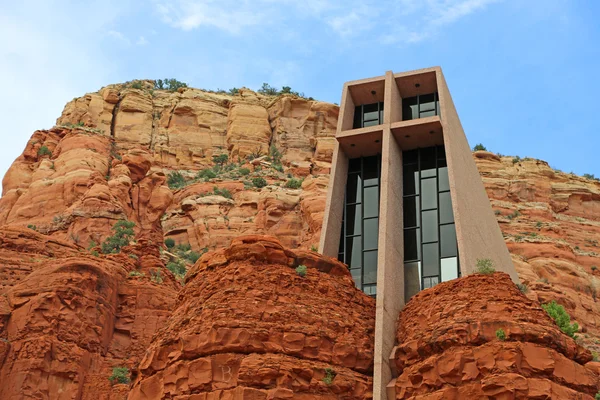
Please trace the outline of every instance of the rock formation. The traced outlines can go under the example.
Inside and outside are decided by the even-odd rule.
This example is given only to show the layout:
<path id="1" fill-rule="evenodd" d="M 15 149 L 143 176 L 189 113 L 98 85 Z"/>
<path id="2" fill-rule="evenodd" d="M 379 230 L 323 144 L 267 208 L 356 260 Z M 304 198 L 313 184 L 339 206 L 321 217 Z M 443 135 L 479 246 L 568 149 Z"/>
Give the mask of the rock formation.
<path id="1" fill-rule="evenodd" d="M 400 314 L 394 359 L 398 374 L 395 384 L 389 387 L 389 398 L 404 399 L 568 399 L 592 399 L 598 390 L 598 374 L 583 365 L 592 359 L 591 353 L 562 332 L 537 303 L 521 294 L 507 274 L 497 273 L 490 275 L 473 275 L 442 283 L 415 295 Z"/>
<path id="2" fill-rule="evenodd" d="M 365 398 L 369 397 L 373 301 L 353 291 L 339 264 L 306 251 L 319 241 L 338 114 L 337 106 L 292 95 L 266 96 L 243 88 L 235 95 L 183 88 L 176 91 L 154 90 L 152 80 L 108 86 L 68 103 L 53 129 L 36 131 L 4 177 L 0 204 L 0 398 L 120 399 L 145 397 L 149 386 L 162 396 L 269 398 L 322 398 Z M 577 342 L 594 352 L 600 352 L 600 310 L 596 299 L 600 273 L 600 182 L 553 170 L 544 161 L 500 156 L 487 152 L 473 153 L 522 282 L 528 286 L 527 300 L 519 294 L 520 312 L 536 314 L 536 326 L 553 327 L 533 305 L 557 300 L 581 326 Z M 426 350 L 444 362 L 452 351 L 490 350 L 486 359 L 541 351 L 562 368 L 575 347 L 571 340 L 522 338 L 502 319 L 509 340 L 498 344 L 486 329 L 485 342 Z M 546 364 L 526 373 L 520 360 L 499 375 L 521 374 L 531 391 L 531 380 L 547 380 L 553 389 L 591 394 L 593 385 L 555 377 Z M 116 221 L 134 221 L 135 239 L 118 254 L 100 255 L 100 245 L 112 232 Z M 442 382 L 422 384 L 398 380 L 396 388 L 407 396 L 425 396 L 445 390 Z M 199 254 L 211 251 L 195 264 L 163 244 L 166 238 Z M 108 382 L 114 367 L 127 367 L 132 374 L 132 385 Z M 185 285 L 165 267 L 174 261 L 190 269 Z M 427 362 L 418 358 L 401 361 L 407 374 Z M 238 379 L 224 383 L 220 367 L 231 365 Z M 301 260 L 310 269 L 302 280 L 292 268 Z M 322 382 L 327 367 L 336 374 L 331 385 Z M 353 301 L 358 311 L 341 305 L 337 297 Z M 212 337 L 187 341 L 201 331 L 211 332 Z M 200 371 L 193 382 L 181 378 L 191 370 Z M 272 235 L 280 242 L 260 236 L 233 241 L 242 235 Z M 485 391 L 487 387 L 473 381 L 462 386 Z M 449 360 L 450 375 L 463 371 Z M 578 372 L 589 354 L 572 365 Z M 600 364 L 590 361 L 583 377 Z M 496 382 L 484 370 L 485 382 Z M 504 317 L 513 316 L 512 302 Z M 515 386 L 513 393 L 521 394 L 524 388 Z"/>

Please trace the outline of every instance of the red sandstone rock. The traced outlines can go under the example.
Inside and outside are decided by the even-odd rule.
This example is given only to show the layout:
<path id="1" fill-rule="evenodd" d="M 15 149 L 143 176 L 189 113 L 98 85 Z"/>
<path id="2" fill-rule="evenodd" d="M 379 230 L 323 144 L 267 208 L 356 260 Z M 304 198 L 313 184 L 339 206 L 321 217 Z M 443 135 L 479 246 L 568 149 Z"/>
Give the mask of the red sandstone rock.
<path id="1" fill-rule="evenodd" d="M 591 353 L 580 346 L 571 338 L 562 333 L 547 314 L 534 302 L 522 295 L 506 274 L 496 273 L 492 275 L 473 275 L 440 284 L 413 297 L 400 314 L 397 335 L 398 345 L 395 352 L 395 363 L 399 375 L 395 383 L 396 399 L 423 398 L 463 399 L 468 398 L 500 398 L 523 399 L 540 398 L 563 399 L 592 399 L 598 390 L 598 374 L 582 365 L 591 360 Z M 497 338 L 497 333 L 501 328 L 507 337 L 504 341 Z"/>
<path id="2" fill-rule="evenodd" d="M 165 327 L 160 330 L 139 366 L 139 375 L 128 398 L 133 399 L 165 398 L 179 396 L 183 398 L 212 398 L 220 393 L 242 399 L 293 398 L 338 399 L 367 399 L 371 394 L 373 358 L 374 300 L 355 288 L 348 270 L 342 263 L 311 252 L 287 250 L 274 238 L 258 236 L 236 238 L 229 248 L 204 255 L 189 272 L 176 309 Z M 337 375 L 330 386 L 323 382 L 326 367 L 333 369 Z M 308 266 L 306 277 L 299 276 L 294 269 L 300 264 Z"/>

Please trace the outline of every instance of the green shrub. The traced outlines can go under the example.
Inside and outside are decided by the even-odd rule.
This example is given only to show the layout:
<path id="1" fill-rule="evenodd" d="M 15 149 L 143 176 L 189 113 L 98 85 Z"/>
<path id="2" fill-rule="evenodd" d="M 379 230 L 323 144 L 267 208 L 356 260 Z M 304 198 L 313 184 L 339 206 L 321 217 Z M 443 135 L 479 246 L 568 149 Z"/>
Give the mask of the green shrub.
<path id="1" fill-rule="evenodd" d="M 160 268 L 159 268 L 155 270 L 154 269 L 150 270 L 151 277 L 151 281 L 159 284 L 163 282 L 162 274 Z"/>
<path id="2" fill-rule="evenodd" d="M 202 255 L 196 252 L 192 251 L 188 253 L 186 258 L 189 262 L 190 261 L 193 265 L 201 256 Z"/>
<path id="3" fill-rule="evenodd" d="M 307 273 L 307 267 L 304 265 L 299 265 L 295 270 L 298 275 L 302 277 L 305 277 Z"/>
<path id="4" fill-rule="evenodd" d="M 267 95 L 276 95 L 278 94 L 278 90 L 276 88 L 272 87 L 267 83 L 263 83 L 262 87 L 256 91 L 259 93 Z"/>
<path id="5" fill-rule="evenodd" d="M 30 225 L 27 225 L 27 228 L 31 229 L 35 231 L 37 231 L 37 226 L 32 224 L 28 224 Z"/>
<path id="6" fill-rule="evenodd" d="M 596 362 L 600 360 L 600 356 L 599 356 L 598 352 L 594 351 L 591 351 L 593 357 L 593 361 L 597 361 Z"/>
<path id="7" fill-rule="evenodd" d="M 487 151 L 487 149 L 483 144 L 479 143 L 474 146 L 473 151 Z"/>
<path id="8" fill-rule="evenodd" d="M 519 290 L 524 294 L 528 293 L 529 290 L 527 285 L 523 283 L 519 283 L 516 285 Z"/>
<path id="9" fill-rule="evenodd" d="M 93 250 L 89 253 L 92 255 L 96 257 L 99 257 L 99 254 L 97 250 Z"/>
<path id="10" fill-rule="evenodd" d="M 167 263 L 166 268 L 172 272 L 176 277 L 180 279 L 186 275 L 187 269 L 184 263 L 180 261 L 172 261 Z"/>
<path id="11" fill-rule="evenodd" d="M 230 191 L 228 189 L 224 188 L 220 189 L 219 187 L 215 186 L 213 190 L 213 192 L 216 196 L 217 195 L 230 199 L 232 199 L 232 195 Z"/>
<path id="12" fill-rule="evenodd" d="M 196 176 L 199 179 L 203 179 L 206 181 L 213 179 L 217 177 L 217 174 L 211 169 L 206 169 L 199 171 Z"/>
<path id="13" fill-rule="evenodd" d="M 229 88 L 228 94 L 233 95 L 239 94 L 239 89 L 235 87 L 230 89 Z"/>
<path id="14" fill-rule="evenodd" d="M 166 238 L 164 242 L 165 246 L 170 249 L 174 247 L 175 246 L 175 242 L 174 239 L 170 238 Z"/>
<path id="15" fill-rule="evenodd" d="M 303 181 L 300 179 L 292 178 L 287 181 L 285 185 L 286 188 L 297 189 L 301 187 Z"/>
<path id="16" fill-rule="evenodd" d="M 221 154 L 212 157 L 214 163 L 222 166 L 224 164 L 228 161 L 228 155 L 226 154 Z"/>
<path id="17" fill-rule="evenodd" d="M 89 250 L 97 246 L 97 243 L 94 240 L 90 241 L 90 242 L 87 249 Z"/>
<path id="18" fill-rule="evenodd" d="M 46 146 L 44 145 L 39 148 L 37 153 L 39 157 L 40 156 L 44 156 L 46 155 L 50 157 L 52 156 L 52 151 Z"/>
<path id="19" fill-rule="evenodd" d="M 136 224 L 134 222 L 123 220 L 118 220 L 112 228 L 114 234 L 106 239 L 102 244 L 101 249 L 104 254 L 115 253 L 119 253 L 122 247 L 128 245 L 133 238 L 135 234 L 133 228 Z"/>
<path id="20" fill-rule="evenodd" d="M 316 252 L 318 252 L 318 247 L 315 245 L 311 245 L 311 251 Z"/>
<path id="21" fill-rule="evenodd" d="M 170 78 L 172 79 L 163 79 L 165 80 L 160 79 L 156 80 L 154 85 L 154 89 L 173 91 L 177 91 L 180 88 L 185 88 L 189 86 L 185 83 L 181 82 L 176 79 Z"/>
<path id="22" fill-rule="evenodd" d="M 575 332 L 577 332 L 579 327 L 577 323 L 570 324 L 570 317 L 564 308 L 553 300 L 549 303 L 543 304 L 542 307 L 555 322 L 564 333 L 573 338 L 575 337 Z"/>
<path id="23" fill-rule="evenodd" d="M 122 384 L 126 384 L 130 382 L 129 372 L 128 368 L 124 367 L 114 367 L 113 370 L 112 375 L 108 378 L 112 385 L 113 384 L 118 383 Z"/>
<path id="24" fill-rule="evenodd" d="M 495 271 L 492 260 L 488 259 L 477 259 L 476 268 L 477 266 L 477 273 L 482 274 L 489 275 L 494 273 Z"/>
<path id="25" fill-rule="evenodd" d="M 520 162 L 521 160 L 522 159 L 518 156 L 516 156 L 512 159 L 512 163 L 515 164 Z"/>
<path id="26" fill-rule="evenodd" d="M 325 375 L 323 379 L 321 380 L 328 386 L 332 384 L 334 379 L 337 374 L 335 372 L 332 368 L 325 368 Z"/>
<path id="27" fill-rule="evenodd" d="M 254 187 L 258 188 L 262 188 L 266 186 L 267 184 L 266 180 L 263 178 L 261 177 L 257 177 L 252 179 L 252 183 Z"/>
<path id="28" fill-rule="evenodd" d="M 597 266 L 595 265 L 594 264 L 591 268 L 592 271 L 596 271 L 597 270 Z"/>
<path id="29" fill-rule="evenodd" d="M 191 250 L 191 245 L 188 243 L 182 243 L 177 245 L 176 244 L 175 248 L 177 251 L 181 251 L 186 252 Z"/>
<path id="30" fill-rule="evenodd" d="M 600 391 L 598 392 L 597 392 L 595 396 L 595 400 L 600 400 Z"/>
<path id="31" fill-rule="evenodd" d="M 130 271 L 128 275 L 131 277 L 141 277 L 145 276 L 145 274 L 141 272 L 137 271 Z"/>
<path id="32" fill-rule="evenodd" d="M 182 188 L 186 186 L 186 181 L 183 175 L 178 171 L 174 171 L 174 172 L 169 173 L 167 177 L 167 183 L 170 189 L 178 189 Z"/>
<path id="33" fill-rule="evenodd" d="M 242 176 L 246 176 L 250 174 L 250 170 L 247 168 L 241 168 L 240 167 L 239 172 Z"/>
<path id="34" fill-rule="evenodd" d="M 501 329 L 496 330 L 496 334 L 495 332 L 497 338 L 502 341 L 506 340 L 506 335 L 503 329 L 499 328 Z"/>
<path id="35" fill-rule="evenodd" d="M 128 257 L 135 260 L 138 260 L 138 256 L 135 254 L 128 254 Z"/>
<path id="36" fill-rule="evenodd" d="M 142 89 L 142 83 L 139 81 L 133 81 L 135 82 L 131 83 L 130 87 L 134 89 Z"/>

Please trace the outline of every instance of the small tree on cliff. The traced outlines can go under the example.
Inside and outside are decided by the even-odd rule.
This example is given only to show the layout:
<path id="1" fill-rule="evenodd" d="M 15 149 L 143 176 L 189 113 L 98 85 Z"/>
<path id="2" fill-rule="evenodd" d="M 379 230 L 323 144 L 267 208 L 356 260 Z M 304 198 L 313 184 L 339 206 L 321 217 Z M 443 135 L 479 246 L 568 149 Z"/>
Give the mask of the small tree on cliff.
<path id="1" fill-rule="evenodd" d="M 487 151 L 487 149 L 483 144 L 479 143 L 474 146 L 473 151 Z"/>
<path id="2" fill-rule="evenodd" d="M 133 228 L 136 224 L 134 222 L 123 220 L 119 220 L 112 228 L 114 234 L 106 239 L 102 244 L 101 248 L 104 254 L 115 253 L 119 253 L 122 247 L 128 245 L 133 238 L 135 234 Z"/>
<path id="3" fill-rule="evenodd" d="M 554 320 L 561 330 L 563 332 L 569 336 L 575 339 L 575 332 L 577 332 L 579 327 L 576 322 L 572 324 L 570 322 L 570 317 L 562 305 L 560 305 L 553 300 L 550 303 L 542 304 L 542 308 L 547 312 L 550 317 L 554 319 Z"/>

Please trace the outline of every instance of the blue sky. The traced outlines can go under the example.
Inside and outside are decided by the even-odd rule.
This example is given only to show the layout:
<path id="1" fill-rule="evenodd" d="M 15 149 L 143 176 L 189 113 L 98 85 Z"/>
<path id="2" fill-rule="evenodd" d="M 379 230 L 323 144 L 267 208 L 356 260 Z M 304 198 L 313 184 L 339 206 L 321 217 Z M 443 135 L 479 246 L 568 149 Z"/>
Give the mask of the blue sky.
<path id="1" fill-rule="evenodd" d="M 286 85 L 323 101 L 338 102 L 344 81 L 436 65 L 442 67 L 471 146 L 481 141 L 491 152 L 540 158 L 567 172 L 600 174 L 596 148 L 600 144 L 595 97 L 600 88 L 596 75 L 600 69 L 600 3 L 592 0 L 432 0 L 359 1 L 307 0 L 175 0 L 29 1 L 11 2 L 0 0 L 0 73 L 3 78 L 3 94 L 0 98 L 0 175 L 4 175 L 35 129 L 51 128 L 67 101 L 108 84 L 139 78 L 176 78 L 194 87 L 212 89 L 244 86 L 256 89 L 265 81 L 274 86 Z"/>

